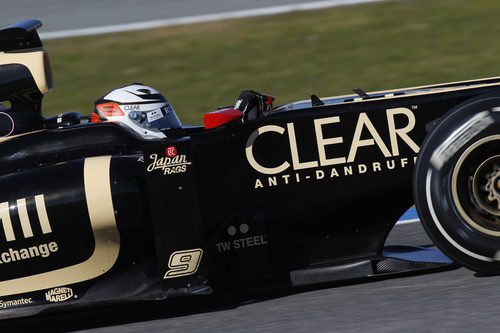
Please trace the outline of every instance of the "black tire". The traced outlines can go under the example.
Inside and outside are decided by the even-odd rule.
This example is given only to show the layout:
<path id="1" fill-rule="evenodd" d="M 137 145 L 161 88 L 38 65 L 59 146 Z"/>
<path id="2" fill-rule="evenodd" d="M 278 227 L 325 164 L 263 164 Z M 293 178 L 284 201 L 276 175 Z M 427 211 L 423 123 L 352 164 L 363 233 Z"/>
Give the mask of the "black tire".
<path id="1" fill-rule="evenodd" d="M 436 126 L 423 142 L 415 169 L 414 178 L 414 195 L 416 206 L 424 228 L 434 242 L 445 254 L 458 263 L 474 271 L 489 274 L 500 274 L 500 93 L 490 93 L 470 99 L 450 110 Z"/>

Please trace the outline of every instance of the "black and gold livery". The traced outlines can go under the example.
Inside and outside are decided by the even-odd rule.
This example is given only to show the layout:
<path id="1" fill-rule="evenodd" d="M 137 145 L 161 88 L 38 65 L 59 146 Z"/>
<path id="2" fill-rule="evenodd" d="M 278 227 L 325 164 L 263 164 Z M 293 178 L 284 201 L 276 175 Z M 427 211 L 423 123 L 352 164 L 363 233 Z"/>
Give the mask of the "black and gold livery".
<path id="1" fill-rule="evenodd" d="M 269 286 L 295 286 L 450 266 L 448 258 L 426 262 L 430 248 L 411 250 L 418 255 L 414 260 L 383 247 L 385 239 L 400 216 L 413 205 L 412 180 L 416 162 L 420 166 L 415 178 L 417 205 L 423 212 L 424 224 L 439 247 L 457 261 L 479 271 L 499 272 L 495 265 L 480 266 L 465 257 L 470 251 L 495 263 L 497 259 L 468 238 L 466 244 L 453 233 L 453 221 L 437 222 L 444 213 L 430 210 L 422 198 L 436 203 L 425 182 L 427 156 L 436 170 L 451 170 L 450 204 L 457 202 L 464 208 L 459 212 L 478 238 L 497 237 L 496 213 L 500 204 L 500 177 L 497 169 L 498 134 L 482 135 L 498 124 L 496 104 L 485 104 L 482 116 L 470 111 L 471 103 L 500 90 L 500 78 L 496 78 L 371 93 L 356 90 L 357 94 L 321 99 L 314 95 L 308 100 L 272 108 L 272 98 L 262 94 L 265 110 L 254 110 L 251 117 L 236 109 L 217 111 L 211 119 L 224 119 L 204 127 L 186 127 L 165 132 L 166 139 L 145 140 L 121 124 L 109 122 L 93 123 L 73 112 L 46 119 L 41 112 L 41 99 L 51 89 L 50 64 L 36 31 L 42 23 L 32 19 L 0 29 L 0 102 L 7 102 L 0 112 L 0 317 L 27 315 L 71 305 L 163 299 L 172 296 L 205 294 Z M 476 196 L 466 196 L 471 187 L 461 177 L 475 178 Z M 455 126 L 453 117 L 444 114 L 467 108 Z M 424 146 L 440 151 L 438 156 L 426 147 L 424 155 L 419 152 L 428 133 L 434 133 Z M 468 170 L 453 171 L 454 155 Z M 461 152 L 477 148 L 479 153 L 462 157 Z M 476 210 L 476 201 L 484 205 L 484 212 Z M 441 119 L 450 119 L 445 128 Z M 488 160 L 479 160 L 484 152 Z"/>

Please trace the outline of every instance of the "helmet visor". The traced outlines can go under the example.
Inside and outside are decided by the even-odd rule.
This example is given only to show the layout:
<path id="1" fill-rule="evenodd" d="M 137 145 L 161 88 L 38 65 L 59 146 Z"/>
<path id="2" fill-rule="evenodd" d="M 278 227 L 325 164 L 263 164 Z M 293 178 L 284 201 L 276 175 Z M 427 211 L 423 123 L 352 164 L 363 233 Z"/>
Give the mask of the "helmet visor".
<path id="1" fill-rule="evenodd" d="M 122 107 L 127 114 L 133 125 L 138 126 L 147 131 L 160 132 L 171 129 L 182 128 L 181 124 L 175 112 L 169 103 L 163 103 L 159 105 L 157 104 L 126 105 Z"/>
<path id="2" fill-rule="evenodd" d="M 146 119 L 144 119 L 144 126 L 149 129 L 154 129 L 162 131 L 174 128 L 180 128 L 181 126 L 180 122 L 170 104 L 167 104 L 159 109 L 146 112 Z"/>

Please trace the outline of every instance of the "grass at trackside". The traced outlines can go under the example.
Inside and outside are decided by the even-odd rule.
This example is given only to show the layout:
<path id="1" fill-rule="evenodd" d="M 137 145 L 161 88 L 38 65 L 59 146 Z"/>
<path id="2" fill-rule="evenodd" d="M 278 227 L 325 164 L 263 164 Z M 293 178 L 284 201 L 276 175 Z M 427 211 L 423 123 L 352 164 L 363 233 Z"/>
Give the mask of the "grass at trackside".
<path id="1" fill-rule="evenodd" d="M 46 115 L 73 110 L 89 114 L 94 100 L 113 88 L 135 81 L 143 82 L 156 88 L 166 95 L 183 121 L 189 123 L 201 123 L 201 114 L 218 106 L 233 104 L 241 89 L 253 89 L 276 95 L 278 104 L 306 98 L 312 93 L 323 96 L 349 92 L 351 88 L 359 87 L 368 90 L 383 89 L 500 75 L 500 3 L 496 0 L 402 0 L 272 16 L 163 28 L 154 30 L 57 40 L 45 42 L 51 56 L 55 84 L 53 93 L 46 97 L 44 108 Z"/>

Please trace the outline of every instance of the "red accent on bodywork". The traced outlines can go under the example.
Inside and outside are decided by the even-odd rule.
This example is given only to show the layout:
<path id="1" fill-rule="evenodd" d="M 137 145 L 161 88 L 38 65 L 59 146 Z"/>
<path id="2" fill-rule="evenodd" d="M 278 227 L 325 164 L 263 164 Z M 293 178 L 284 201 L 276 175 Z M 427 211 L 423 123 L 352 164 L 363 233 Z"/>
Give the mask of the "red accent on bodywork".
<path id="1" fill-rule="evenodd" d="M 267 95 L 265 97 L 265 102 L 266 106 L 268 106 L 272 103 L 274 102 L 275 98 L 273 96 Z"/>
<path id="2" fill-rule="evenodd" d="M 234 121 L 242 119 L 244 115 L 241 111 L 231 108 L 226 108 L 228 109 L 223 109 L 212 112 L 206 113 L 204 116 L 204 128 L 209 129 L 215 128 Z"/>
<path id="3" fill-rule="evenodd" d="M 94 111 L 91 115 L 90 122 L 94 123 L 98 123 L 101 122 L 101 118 L 100 118 L 99 114 L 98 114 L 95 112 Z"/>

